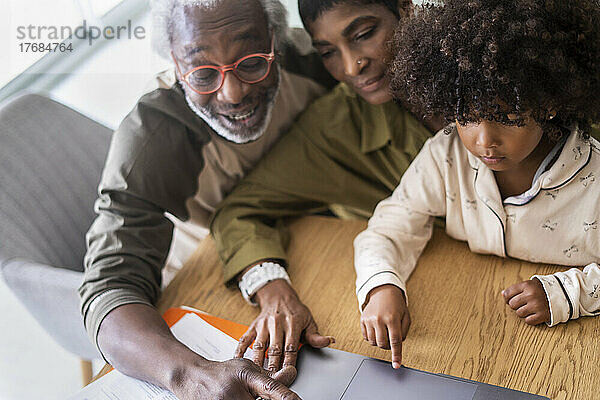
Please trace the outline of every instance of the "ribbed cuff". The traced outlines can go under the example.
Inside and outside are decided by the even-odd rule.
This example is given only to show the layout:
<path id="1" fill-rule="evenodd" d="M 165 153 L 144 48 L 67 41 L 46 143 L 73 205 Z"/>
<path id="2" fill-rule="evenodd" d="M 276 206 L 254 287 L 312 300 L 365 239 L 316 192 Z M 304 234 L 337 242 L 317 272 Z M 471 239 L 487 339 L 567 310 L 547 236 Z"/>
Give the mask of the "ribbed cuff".
<path id="1" fill-rule="evenodd" d="M 145 304 L 153 307 L 150 301 L 144 296 L 128 289 L 109 289 L 96 296 L 90 303 L 84 316 L 84 321 L 86 329 L 90 338 L 95 345 L 106 362 L 108 363 L 101 350 L 98 345 L 97 339 L 100 326 L 103 320 L 111 311 L 120 306 L 128 304 Z"/>
<path id="2" fill-rule="evenodd" d="M 530 278 L 532 279 L 537 278 L 541 282 L 544 289 L 549 306 L 551 319 L 547 324 L 550 327 L 569 320 L 573 317 L 573 304 L 562 282 L 556 275 L 535 275 Z"/>
<path id="3" fill-rule="evenodd" d="M 285 251 L 279 242 L 267 240 L 259 240 L 257 241 L 247 242 L 232 256 L 224 266 L 224 278 L 225 282 L 228 282 L 250 265 L 254 264 L 258 261 L 263 260 L 277 260 L 278 263 L 285 265 L 284 261 L 286 256 Z"/>
<path id="4" fill-rule="evenodd" d="M 380 271 L 372 275 L 358 286 L 358 281 L 357 284 L 357 288 L 356 292 L 360 311 L 362 313 L 368 293 L 373 289 L 380 286 L 388 284 L 395 285 L 403 291 L 408 305 L 408 300 L 405 283 L 399 278 L 395 271 L 390 269 Z"/>

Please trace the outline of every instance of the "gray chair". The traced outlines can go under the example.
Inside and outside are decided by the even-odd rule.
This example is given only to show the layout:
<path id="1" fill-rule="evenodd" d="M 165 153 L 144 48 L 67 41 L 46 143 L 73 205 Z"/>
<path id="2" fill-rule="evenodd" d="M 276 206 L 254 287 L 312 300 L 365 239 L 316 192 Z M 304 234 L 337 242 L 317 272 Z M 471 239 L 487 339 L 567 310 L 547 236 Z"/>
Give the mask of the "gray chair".
<path id="1" fill-rule="evenodd" d="M 26 94 L 0 106 L 0 271 L 8 286 L 46 331 L 64 348 L 81 357 L 85 382 L 91 373 L 91 360 L 101 357 L 86 335 L 79 309 L 79 298 L 77 290 L 82 281 L 83 259 L 86 250 L 85 235 L 94 218 L 93 204 L 97 196 L 97 188 L 111 136 L 111 130 L 67 107 L 47 98 L 32 94 Z"/>

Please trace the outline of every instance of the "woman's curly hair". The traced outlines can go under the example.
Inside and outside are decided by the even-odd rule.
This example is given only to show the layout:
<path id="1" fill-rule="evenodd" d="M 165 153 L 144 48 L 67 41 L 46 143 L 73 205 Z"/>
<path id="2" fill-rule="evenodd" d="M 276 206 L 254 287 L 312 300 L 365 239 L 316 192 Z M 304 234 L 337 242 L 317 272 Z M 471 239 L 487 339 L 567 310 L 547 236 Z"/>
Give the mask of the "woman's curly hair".
<path id="1" fill-rule="evenodd" d="M 572 127 L 575 123 L 586 133 L 590 124 L 600 120 L 600 0 L 445 0 L 442 5 L 426 5 L 418 8 L 415 13 L 398 28 L 390 45 L 390 68 L 392 92 L 395 98 L 406 100 L 415 106 L 417 112 L 425 116 L 440 115 L 450 122 L 456 119 L 459 123 L 476 122 L 485 119 L 507 124 L 523 123 L 524 113 L 529 113 L 551 138 L 559 138 L 565 127 Z M 507 120 L 507 114 L 517 115 L 516 120 Z"/>

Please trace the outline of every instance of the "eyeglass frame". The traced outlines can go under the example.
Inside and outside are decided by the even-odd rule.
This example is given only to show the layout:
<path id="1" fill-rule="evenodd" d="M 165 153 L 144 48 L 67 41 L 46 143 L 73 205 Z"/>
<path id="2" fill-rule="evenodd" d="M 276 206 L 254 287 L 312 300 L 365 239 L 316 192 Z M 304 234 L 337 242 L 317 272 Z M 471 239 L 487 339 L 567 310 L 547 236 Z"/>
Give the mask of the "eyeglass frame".
<path id="1" fill-rule="evenodd" d="M 269 76 L 272 64 L 275 59 L 274 42 L 274 37 L 272 34 L 271 41 L 271 49 L 270 53 L 253 53 L 245 56 L 230 64 L 220 66 L 210 65 L 202 65 L 194 68 L 183 75 L 174 54 L 171 50 L 171 55 L 176 66 L 178 72 L 187 86 L 195 92 L 201 95 L 205 95 L 215 93 L 221 89 L 225 81 L 225 72 L 232 71 L 236 78 L 247 84 L 254 84 L 263 81 Z M 198 70 L 207 68 L 217 70 L 221 75 L 221 83 L 216 89 L 209 91 L 200 91 L 195 88 L 189 83 L 188 78 L 190 75 Z M 239 64 L 251 57 L 260 57 L 266 59 L 268 66 L 265 75 L 260 79 L 253 81 L 248 81 L 242 78 L 237 74 L 236 69 Z"/>

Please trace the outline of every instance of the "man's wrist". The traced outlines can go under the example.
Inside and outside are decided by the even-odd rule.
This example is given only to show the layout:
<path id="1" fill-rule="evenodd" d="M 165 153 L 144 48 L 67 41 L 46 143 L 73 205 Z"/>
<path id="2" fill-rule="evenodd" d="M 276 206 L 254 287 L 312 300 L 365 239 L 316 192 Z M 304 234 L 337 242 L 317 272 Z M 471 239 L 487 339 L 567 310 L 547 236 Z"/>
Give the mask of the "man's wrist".
<path id="1" fill-rule="evenodd" d="M 106 358 L 116 369 L 127 375 L 150 382 L 173 391 L 178 379 L 180 386 L 184 384 L 184 378 L 189 376 L 194 366 L 199 366 L 207 362 L 204 358 L 192 351 L 175 337 L 155 308 L 142 304 L 126 304 L 113 310 L 104 318 L 98 333 L 98 344 Z"/>
<path id="2" fill-rule="evenodd" d="M 201 373 L 207 371 L 211 368 L 210 364 L 215 362 L 205 359 L 205 358 L 190 350 L 186 346 L 185 350 L 181 349 L 172 352 L 176 357 L 172 359 L 173 363 L 169 362 L 167 369 L 166 386 L 171 392 L 176 393 L 183 388 L 190 382 L 196 381 L 204 376 L 206 377 L 206 382 L 210 382 L 210 376 L 207 372 L 206 374 Z"/>

